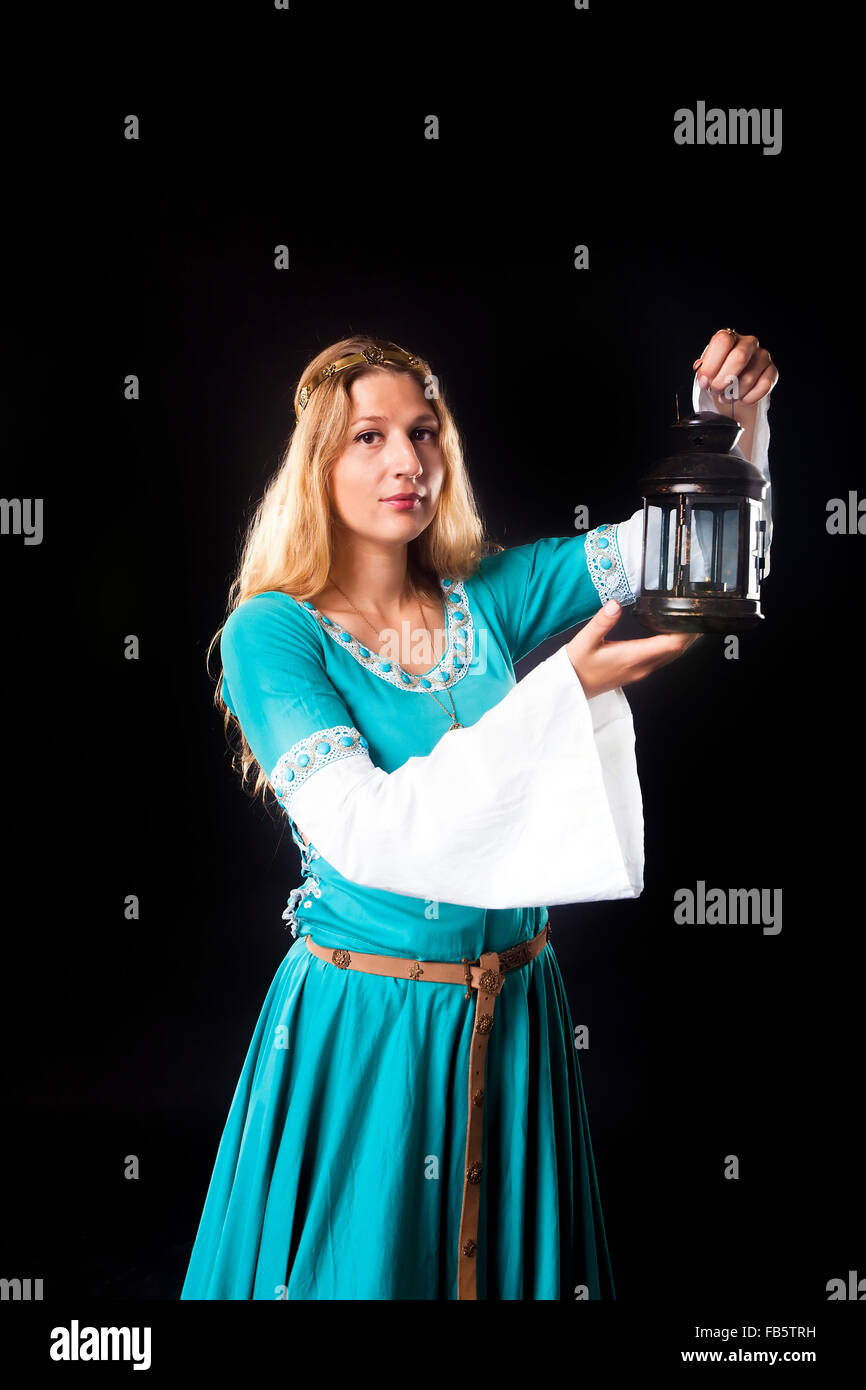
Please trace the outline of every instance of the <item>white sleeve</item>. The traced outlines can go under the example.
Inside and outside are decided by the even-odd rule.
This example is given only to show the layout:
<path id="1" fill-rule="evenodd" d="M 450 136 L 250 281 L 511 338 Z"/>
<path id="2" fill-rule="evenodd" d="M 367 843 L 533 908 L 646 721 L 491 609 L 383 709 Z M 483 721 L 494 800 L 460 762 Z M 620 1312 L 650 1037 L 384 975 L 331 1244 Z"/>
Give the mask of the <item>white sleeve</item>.
<path id="1" fill-rule="evenodd" d="M 772 505 L 772 485 L 770 477 L 769 458 L 770 429 L 768 418 L 770 394 L 766 394 L 757 404 L 757 408 L 750 461 L 758 468 L 767 481 L 766 493 L 762 505 L 762 514 L 766 524 L 763 579 L 770 573 L 770 550 L 773 528 Z M 699 387 L 699 376 L 696 371 L 693 384 L 693 410 L 698 411 L 707 411 L 719 413 L 718 404 L 709 389 Z M 738 445 L 730 452 L 745 457 Z"/>
<path id="2" fill-rule="evenodd" d="M 509 908 L 637 897 L 643 892 L 643 809 L 635 756 L 635 737 L 630 707 L 621 688 L 587 699 L 564 646 L 534 668 L 472 726 L 447 731 L 427 757 L 412 757 L 390 774 L 375 766 L 366 753 L 334 759 L 296 787 L 281 781 L 279 764 L 270 777 L 286 810 L 321 855 L 349 880 L 371 888 L 474 907 Z"/>
<path id="3" fill-rule="evenodd" d="M 635 602 L 640 595 L 644 512 L 642 506 L 627 520 L 618 524 L 616 528 L 616 537 L 631 597 L 623 600 L 624 604 Z"/>

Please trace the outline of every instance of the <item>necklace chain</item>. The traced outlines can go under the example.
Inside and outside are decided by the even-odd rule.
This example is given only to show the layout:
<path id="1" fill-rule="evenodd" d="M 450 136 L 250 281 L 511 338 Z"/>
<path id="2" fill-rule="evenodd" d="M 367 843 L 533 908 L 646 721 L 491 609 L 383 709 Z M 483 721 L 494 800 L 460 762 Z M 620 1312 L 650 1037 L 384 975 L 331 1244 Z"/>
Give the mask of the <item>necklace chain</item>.
<path id="1" fill-rule="evenodd" d="M 448 731 L 457 728 L 465 727 L 457 719 L 456 710 L 450 690 L 446 685 L 446 692 L 452 708 L 451 713 L 432 690 L 425 692 L 432 696 L 452 721 Z M 435 643 L 424 613 L 422 605 L 413 581 L 410 576 L 410 585 L 424 625 L 431 642 L 431 653 L 435 656 Z M 333 584 L 343 596 L 354 610 L 367 624 L 376 635 L 378 643 L 382 641 L 382 635 L 356 606 L 335 581 L 331 579 Z"/>

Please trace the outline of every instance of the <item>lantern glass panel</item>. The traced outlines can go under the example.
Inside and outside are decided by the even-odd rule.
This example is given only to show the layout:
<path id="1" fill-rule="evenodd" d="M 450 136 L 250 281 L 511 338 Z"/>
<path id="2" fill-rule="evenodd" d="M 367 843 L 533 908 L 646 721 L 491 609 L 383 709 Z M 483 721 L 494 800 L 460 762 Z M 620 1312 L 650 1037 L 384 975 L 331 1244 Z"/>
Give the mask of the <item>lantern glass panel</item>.
<path id="1" fill-rule="evenodd" d="M 738 587 L 739 533 L 739 508 L 726 508 L 724 512 L 722 546 L 722 578 L 726 592 L 734 590 Z"/>
<path id="2" fill-rule="evenodd" d="M 645 591 L 673 590 L 674 581 L 674 563 L 676 536 L 677 506 L 668 504 L 663 506 L 648 503 L 644 582 L 643 587 Z"/>
<path id="3" fill-rule="evenodd" d="M 685 592 L 692 594 L 734 592 L 737 587 L 739 539 L 739 508 L 721 500 L 709 502 L 704 498 L 691 508 L 689 561 Z"/>

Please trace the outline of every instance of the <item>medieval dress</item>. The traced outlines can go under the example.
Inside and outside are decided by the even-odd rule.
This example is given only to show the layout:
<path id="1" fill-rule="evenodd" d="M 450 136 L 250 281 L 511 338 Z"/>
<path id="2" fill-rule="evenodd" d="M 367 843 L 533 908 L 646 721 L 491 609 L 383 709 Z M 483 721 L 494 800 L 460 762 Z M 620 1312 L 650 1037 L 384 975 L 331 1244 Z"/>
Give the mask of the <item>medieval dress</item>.
<path id="1" fill-rule="evenodd" d="M 337 953 L 368 952 L 420 962 L 476 960 L 537 936 L 552 905 L 639 897 L 643 889 L 643 811 L 630 706 L 621 687 L 588 699 L 563 645 L 517 682 L 513 666 L 549 638 L 590 618 L 610 596 L 630 605 L 639 593 L 642 511 L 625 522 L 518 546 L 485 557 L 469 579 L 439 578 L 447 643 L 442 659 L 422 677 L 366 647 L 311 604 L 280 590 L 256 594 L 231 612 L 221 637 L 224 697 L 279 799 L 301 853 L 303 883 L 292 891 L 284 915 L 295 937 L 268 990 L 229 1109 L 181 1295 L 181 1299 L 455 1299 L 467 1129 L 467 1074 L 475 1010 L 459 985 L 344 970 L 310 953 L 306 938 Z M 486 1059 L 482 1169 L 475 1273 L 479 1300 L 611 1299 L 615 1291 L 570 1008 L 552 940 L 527 964 L 504 975 Z M 449 708 L 447 687 L 463 727 L 455 728 L 431 691 Z"/>

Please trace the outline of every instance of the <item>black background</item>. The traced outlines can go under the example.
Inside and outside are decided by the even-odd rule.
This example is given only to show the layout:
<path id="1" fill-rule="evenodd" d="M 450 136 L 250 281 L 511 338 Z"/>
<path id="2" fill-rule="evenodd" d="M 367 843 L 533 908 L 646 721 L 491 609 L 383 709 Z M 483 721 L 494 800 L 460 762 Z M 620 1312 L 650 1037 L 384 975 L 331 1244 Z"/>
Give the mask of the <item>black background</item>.
<path id="1" fill-rule="evenodd" d="M 692 361 L 722 324 L 759 336 L 781 370 L 770 411 L 775 532 L 762 627 L 730 662 L 712 637 L 629 691 L 646 818 L 646 889 L 639 900 L 552 908 L 555 941 L 575 1022 L 590 1025 L 590 1048 L 580 1055 L 619 1305 L 781 1306 L 821 1313 L 828 1279 L 866 1272 L 857 1101 L 861 1046 L 859 583 L 864 537 L 826 534 L 826 501 L 865 484 L 850 388 L 855 254 L 845 116 L 774 64 L 772 23 L 753 48 L 746 8 L 695 35 L 696 15 L 550 5 L 516 17 L 466 12 L 293 6 L 288 14 L 253 9 L 103 17 L 75 31 L 83 63 L 54 106 L 29 87 L 6 170 L 17 199 L 7 230 L 11 352 L 4 385 L 4 496 L 44 496 L 44 543 L 0 537 L 4 603 L 4 1089 L 3 1274 L 44 1278 L 46 1298 L 177 1300 L 234 1085 L 267 987 L 290 943 L 280 917 L 299 865 L 289 834 L 242 794 L 231 772 L 204 654 L 223 613 L 242 525 L 279 460 L 292 425 L 291 395 L 304 364 L 327 344 L 356 330 L 394 339 L 432 362 L 462 432 L 471 476 L 492 534 L 507 546 L 572 531 L 575 505 L 587 503 L 592 524 L 623 519 L 642 503 L 636 482 L 678 400 L 688 406 Z M 784 108 L 783 151 L 674 145 L 673 110 L 696 104 Z M 783 889 L 783 929 L 675 925 L 672 893 L 696 883 Z M 567 632 L 530 655 L 518 677 L 568 639 Z M 125 374 L 140 375 L 142 400 L 123 401 Z M 141 1157 L 140 1181 L 123 1179 L 124 1155 Z M 275 244 L 290 245 L 290 270 L 273 270 Z M 122 659 L 127 633 L 139 634 L 141 660 Z M 128 112 L 142 120 L 138 143 L 122 138 Z M 740 1180 L 724 1180 L 724 1155 L 740 1156 Z M 140 895 L 141 920 L 124 920 L 127 893 Z M 614 636 L 646 635 L 626 612 Z M 440 116 L 440 140 L 423 139 L 427 114 Z M 578 243 L 589 245 L 590 270 L 572 268 Z M 101 62 L 90 41 L 109 37 Z"/>

